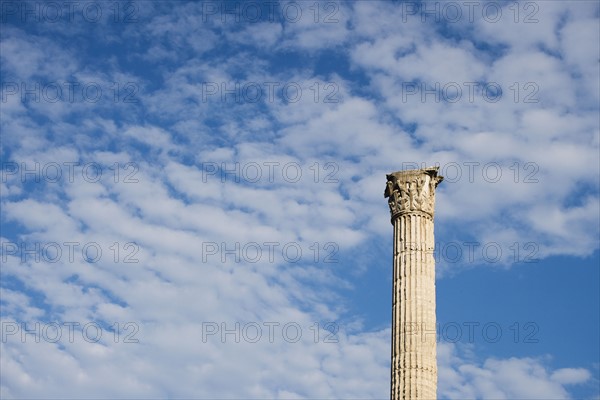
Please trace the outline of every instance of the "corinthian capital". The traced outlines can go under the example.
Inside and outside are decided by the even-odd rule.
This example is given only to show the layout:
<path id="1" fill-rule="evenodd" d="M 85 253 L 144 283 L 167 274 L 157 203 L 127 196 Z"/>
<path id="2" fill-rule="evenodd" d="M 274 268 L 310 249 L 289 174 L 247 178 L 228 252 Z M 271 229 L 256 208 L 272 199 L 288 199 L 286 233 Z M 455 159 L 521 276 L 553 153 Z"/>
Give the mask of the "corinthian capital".
<path id="1" fill-rule="evenodd" d="M 443 180 L 443 177 L 438 175 L 438 167 L 423 168 L 425 169 L 400 171 L 386 175 L 387 179 L 387 184 L 384 195 L 388 199 L 388 203 L 390 208 L 392 224 L 395 218 L 406 213 L 423 213 L 433 218 L 435 202 L 435 189 L 439 183 Z"/>

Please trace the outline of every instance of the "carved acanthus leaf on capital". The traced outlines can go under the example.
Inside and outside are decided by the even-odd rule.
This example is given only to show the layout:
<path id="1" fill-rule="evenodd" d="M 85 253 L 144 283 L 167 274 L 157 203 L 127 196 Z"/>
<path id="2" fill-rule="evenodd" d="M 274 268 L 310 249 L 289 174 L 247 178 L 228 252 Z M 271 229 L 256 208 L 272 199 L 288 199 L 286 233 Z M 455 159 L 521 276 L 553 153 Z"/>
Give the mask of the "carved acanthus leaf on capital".
<path id="1" fill-rule="evenodd" d="M 400 171 L 387 175 L 387 185 L 384 194 L 388 201 L 392 218 L 392 222 L 397 216 L 411 212 L 423 212 L 433 217 L 435 205 L 435 189 L 439 183 L 443 180 L 443 177 L 438 175 L 438 167 L 434 167 L 417 170 Z"/>

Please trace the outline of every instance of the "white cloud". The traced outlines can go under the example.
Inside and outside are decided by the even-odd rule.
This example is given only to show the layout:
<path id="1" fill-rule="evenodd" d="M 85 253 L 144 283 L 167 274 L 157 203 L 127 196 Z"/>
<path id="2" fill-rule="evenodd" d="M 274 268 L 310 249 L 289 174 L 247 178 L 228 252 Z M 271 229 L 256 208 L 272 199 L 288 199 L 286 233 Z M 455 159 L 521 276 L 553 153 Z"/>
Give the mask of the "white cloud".
<path id="1" fill-rule="evenodd" d="M 577 384 L 582 383 L 587 381 L 591 378 L 591 374 L 588 370 L 581 368 L 564 368 L 556 370 L 552 373 L 551 378 L 552 380 L 562 384 Z"/>
<path id="2" fill-rule="evenodd" d="M 581 368 L 566 368 L 553 370 L 547 366 L 543 359 L 525 358 L 512 357 L 507 359 L 488 358 L 482 362 L 478 362 L 468 355 L 469 351 L 450 343 L 444 343 L 438 346 L 438 360 L 439 378 L 438 397 L 453 399 L 471 398 L 482 399 L 567 399 L 571 398 L 565 385 L 574 384 L 579 384 L 589 381 L 591 375 L 588 370 Z"/>

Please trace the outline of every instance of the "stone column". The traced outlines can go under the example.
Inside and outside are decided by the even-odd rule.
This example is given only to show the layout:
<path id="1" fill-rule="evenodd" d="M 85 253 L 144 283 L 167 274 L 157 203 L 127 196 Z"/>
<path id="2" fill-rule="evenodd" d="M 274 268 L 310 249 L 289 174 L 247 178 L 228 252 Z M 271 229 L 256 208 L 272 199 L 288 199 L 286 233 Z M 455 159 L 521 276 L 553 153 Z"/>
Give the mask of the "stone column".
<path id="1" fill-rule="evenodd" d="M 437 383 L 435 283 L 434 236 L 434 223 L 435 189 L 444 177 L 438 176 L 438 167 L 401 171 L 387 175 L 387 184 L 384 196 L 388 198 L 394 232 L 393 265 L 392 349 L 391 356 L 391 399 L 436 399 Z"/>

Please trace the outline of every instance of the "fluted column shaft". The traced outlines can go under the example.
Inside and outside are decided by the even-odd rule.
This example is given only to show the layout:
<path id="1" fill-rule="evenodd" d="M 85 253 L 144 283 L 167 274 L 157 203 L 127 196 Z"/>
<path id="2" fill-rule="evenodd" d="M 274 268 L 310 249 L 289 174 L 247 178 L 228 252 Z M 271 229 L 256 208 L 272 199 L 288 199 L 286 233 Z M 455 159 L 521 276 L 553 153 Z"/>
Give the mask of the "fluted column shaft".
<path id="1" fill-rule="evenodd" d="M 388 184 L 385 194 L 389 199 L 394 235 L 393 266 L 393 285 L 391 373 L 391 399 L 436 399 L 437 385 L 436 336 L 435 285 L 434 235 L 433 212 L 435 201 L 435 187 L 443 178 L 437 175 L 437 168 L 403 171 L 388 175 Z"/>

